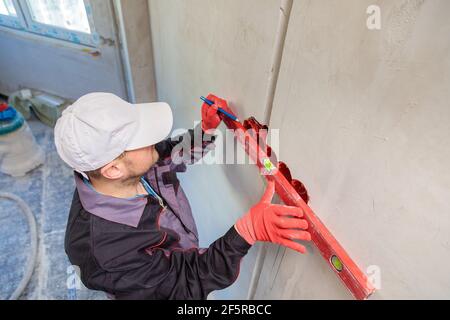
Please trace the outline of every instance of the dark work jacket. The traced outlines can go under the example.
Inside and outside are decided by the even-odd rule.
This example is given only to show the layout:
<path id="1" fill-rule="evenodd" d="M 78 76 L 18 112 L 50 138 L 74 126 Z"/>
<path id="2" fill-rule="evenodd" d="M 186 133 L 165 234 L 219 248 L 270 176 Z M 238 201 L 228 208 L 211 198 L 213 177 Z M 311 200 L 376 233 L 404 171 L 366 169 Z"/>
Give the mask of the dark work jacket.
<path id="1" fill-rule="evenodd" d="M 206 299 L 210 292 L 228 287 L 238 278 L 241 260 L 246 254 L 251 246 L 239 235 L 233 225 L 225 235 L 218 239 L 207 248 L 198 249 L 198 234 L 189 204 L 176 176 L 178 172 L 184 172 L 187 164 L 194 163 L 214 146 L 209 142 L 200 142 L 200 147 L 194 145 L 194 135 L 199 134 L 204 136 L 204 140 L 214 141 L 214 137 L 208 136 L 201 131 L 202 127 L 198 126 L 177 140 L 167 140 L 160 143 L 155 147 L 160 155 L 160 160 L 145 176 L 146 180 L 164 200 L 167 209 L 162 208 L 157 200 L 150 196 L 128 200 L 114 198 L 98 194 L 83 181 L 81 175 L 75 174 L 76 185 L 65 237 L 65 250 L 72 264 L 79 267 L 81 280 L 86 287 L 95 290 L 103 291 L 119 299 Z M 178 152 L 177 157 L 182 160 L 174 164 L 172 157 L 174 148 L 189 144 L 189 154 Z"/>

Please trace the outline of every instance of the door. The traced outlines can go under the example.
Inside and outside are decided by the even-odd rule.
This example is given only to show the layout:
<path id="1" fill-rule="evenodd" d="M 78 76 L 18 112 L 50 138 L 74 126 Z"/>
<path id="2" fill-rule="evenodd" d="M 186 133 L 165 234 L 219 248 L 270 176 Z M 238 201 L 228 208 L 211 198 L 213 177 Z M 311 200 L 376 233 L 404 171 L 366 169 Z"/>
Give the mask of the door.
<path id="1" fill-rule="evenodd" d="M 126 99 L 128 98 L 122 65 L 112 1 L 106 0 L 0 0 L 6 9 L 0 11 L 0 43 L 2 47 L 0 51 L 0 92 L 7 95 L 21 88 L 29 88 L 41 90 L 75 100 L 85 94 L 93 91 L 112 92 Z"/>

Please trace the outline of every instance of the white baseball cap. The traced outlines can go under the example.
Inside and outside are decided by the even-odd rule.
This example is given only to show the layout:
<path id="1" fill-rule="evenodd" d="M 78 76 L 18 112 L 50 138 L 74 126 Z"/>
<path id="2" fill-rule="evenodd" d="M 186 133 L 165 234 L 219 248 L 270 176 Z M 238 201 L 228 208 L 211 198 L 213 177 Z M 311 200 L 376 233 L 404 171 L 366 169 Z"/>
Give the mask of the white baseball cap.
<path id="1" fill-rule="evenodd" d="M 99 169 L 116 159 L 125 151 L 130 151 L 154 145 L 162 141 L 169 135 L 173 125 L 173 115 L 170 106 L 164 103 L 131 104 L 110 93 L 91 93 L 82 97 L 64 111 L 55 128 L 55 143 L 59 156 L 74 170 L 83 174 L 87 172 Z"/>

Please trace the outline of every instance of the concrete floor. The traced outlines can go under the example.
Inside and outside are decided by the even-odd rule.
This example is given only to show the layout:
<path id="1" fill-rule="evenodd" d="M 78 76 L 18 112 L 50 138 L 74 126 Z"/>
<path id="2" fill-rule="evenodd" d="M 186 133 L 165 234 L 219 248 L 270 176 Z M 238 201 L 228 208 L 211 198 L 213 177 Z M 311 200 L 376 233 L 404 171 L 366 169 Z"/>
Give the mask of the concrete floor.
<path id="1" fill-rule="evenodd" d="M 68 272 L 70 264 L 64 251 L 64 236 L 68 213 L 74 189 L 74 185 L 72 172 L 58 157 L 53 141 L 53 130 L 36 120 L 30 120 L 29 124 L 40 146 L 45 149 L 46 157 L 45 164 L 29 173 L 25 178 L 14 178 L 0 173 L 0 192 L 7 192 L 21 197 L 30 207 L 37 220 L 39 240 L 37 264 L 31 281 L 21 299 L 75 299 L 90 300 L 105 299 L 105 293 L 91 291 L 83 287 L 75 292 L 67 289 Z M 31 247 L 27 223 L 18 206 L 12 201 L 0 199 L 0 299 L 7 299 L 19 283 L 25 269 L 27 248 Z"/>

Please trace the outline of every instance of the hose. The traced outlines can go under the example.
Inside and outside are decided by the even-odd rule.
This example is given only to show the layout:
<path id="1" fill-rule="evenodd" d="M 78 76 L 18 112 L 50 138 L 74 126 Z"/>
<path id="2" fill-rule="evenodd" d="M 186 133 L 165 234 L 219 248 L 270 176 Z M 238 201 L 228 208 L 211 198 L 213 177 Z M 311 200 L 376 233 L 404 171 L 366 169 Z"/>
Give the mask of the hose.
<path id="1" fill-rule="evenodd" d="M 34 270 L 36 262 L 37 256 L 38 241 L 37 230 L 37 226 L 35 218 L 29 206 L 20 198 L 12 194 L 8 193 L 0 193 L 0 198 L 2 198 L 14 201 L 18 204 L 26 218 L 29 225 L 31 242 L 31 250 L 29 250 L 26 269 L 21 281 L 18 286 L 8 300 L 17 300 L 22 294 L 26 288 L 30 280 Z"/>

